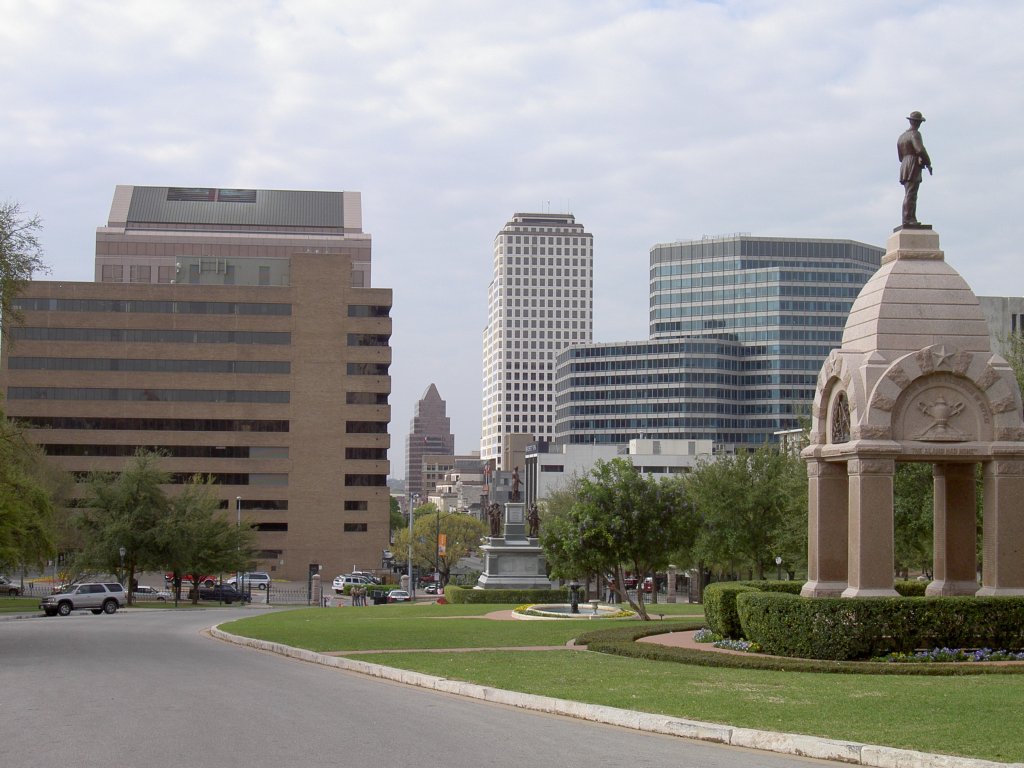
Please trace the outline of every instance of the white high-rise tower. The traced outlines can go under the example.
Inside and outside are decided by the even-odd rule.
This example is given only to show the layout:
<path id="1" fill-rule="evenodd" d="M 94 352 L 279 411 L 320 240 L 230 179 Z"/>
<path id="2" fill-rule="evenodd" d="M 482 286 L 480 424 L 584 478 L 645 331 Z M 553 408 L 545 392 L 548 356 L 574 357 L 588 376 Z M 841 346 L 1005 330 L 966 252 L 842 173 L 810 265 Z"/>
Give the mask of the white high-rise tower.
<path id="1" fill-rule="evenodd" d="M 554 411 L 553 362 L 557 353 L 566 346 L 593 341 L 593 238 L 570 214 L 516 213 L 495 237 L 493 252 L 494 275 L 488 289 L 488 322 L 483 335 L 483 386 L 481 459 L 495 459 L 498 469 L 511 470 L 506 437 L 513 435 L 532 436 L 536 441 L 553 439 Z"/>

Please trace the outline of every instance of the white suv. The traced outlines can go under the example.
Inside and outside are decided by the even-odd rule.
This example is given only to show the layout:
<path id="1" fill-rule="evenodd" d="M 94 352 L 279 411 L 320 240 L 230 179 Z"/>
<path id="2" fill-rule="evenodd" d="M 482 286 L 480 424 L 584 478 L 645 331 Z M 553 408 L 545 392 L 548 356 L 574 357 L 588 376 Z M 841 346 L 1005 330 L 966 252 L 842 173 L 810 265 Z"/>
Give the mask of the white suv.
<path id="1" fill-rule="evenodd" d="M 338 575 L 333 581 L 332 587 L 336 594 L 343 594 L 346 586 L 365 586 L 371 583 L 369 579 L 364 576 L 360 576 L 350 574 L 346 575 Z"/>
<path id="2" fill-rule="evenodd" d="M 126 594 L 123 586 L 118 583 L 96 583 L 88 582 L 70 586 L 57 593 L 46 596 L 39 605 L 47 616 L 60 615 L 67 616 L 74 610 L 89 609 L 95 614 L 107 613 L 111 615 L 126 604 Z"/>
<path id="3" fill-rule="evenodd" d="M 271 581 L 269 574 L 265 572 L 248 572 L 241 575 L 242 582 L 241 591 L 243 591 L 247 588 L 256 587 L 261 590 L 266 590 Z M 237 578 L 233 576 L 223 582 L 230 585 L 236 585 Z"/>

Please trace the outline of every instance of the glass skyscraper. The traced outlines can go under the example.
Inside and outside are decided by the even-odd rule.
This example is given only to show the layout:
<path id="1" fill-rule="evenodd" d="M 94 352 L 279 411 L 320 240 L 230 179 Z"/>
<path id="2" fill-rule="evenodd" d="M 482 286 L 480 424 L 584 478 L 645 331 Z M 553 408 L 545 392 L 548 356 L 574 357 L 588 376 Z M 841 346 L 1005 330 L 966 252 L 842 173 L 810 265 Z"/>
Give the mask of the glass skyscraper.
<path id="1" fill-rule="evenodd" d="M 878 268 L 885 249 L 847 240 L 765 238 L 740 235 L 657 245 L 650 250 L 650 337 L 648 341 L 578 345 L 563 350 L 556 359 L 555 383 L 556 393 L 555 440 L 567 443 L 624 443 L 631 439 L 712 439 L 724 450 L 762 444 L 779 431 L 796 428 L 813 401 L 818 371 L 831 349 L 839 347 L 847 315 L 860 289 Z"/>

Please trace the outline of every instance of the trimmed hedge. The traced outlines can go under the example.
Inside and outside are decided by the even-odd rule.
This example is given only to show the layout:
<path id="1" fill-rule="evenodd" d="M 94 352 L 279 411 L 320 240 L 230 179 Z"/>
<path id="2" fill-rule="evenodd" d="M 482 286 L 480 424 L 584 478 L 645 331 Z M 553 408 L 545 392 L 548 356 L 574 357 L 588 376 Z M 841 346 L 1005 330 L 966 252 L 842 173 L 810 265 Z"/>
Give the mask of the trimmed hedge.
<path id="1" fill-rule="evenodd" d="M 704 611 L 706 623 L 710 629 L 724 637 L 735 638 L 744 637 L 736 607 L 736 598 L 740 593 L 752 591 L 766 591 L 799 594 L 804 582 L 788 581 L 739 581 L 737 582 L 716 582 L 707 586 L 704 591 Z"/>
<path id="2" fill-rule="evenodd" d="M 510 589 L 479 589 L 459 587 L 450 584 L 445 587 L 444 596 L 448 602 L 455 604 L 511 604 L 516 605 L 542 603 L 568 603 L 568 594 L 566 589 L 553 590 L 527 589 L 514 590 Z"/>
<path id="3" fill-rule="evenodd" d="M 865 659 L 893 652 L 911 653 L 915 650 L 939 647 L 962 648 L 1001 648 L 1013 650 L 1024 648 L 1024 597 L 910 597 L 888 598 L 801 598 L 791 595 L 748 590 L 736 596 L 735 602 L 744 638 L 759 644 L 766 653 L 801 658 L 842 660 Z"/>
<path id="4" fill-rule="evenodd" d="M 653 624 L 646 622 L 587 632 L 576 639 L 577 644 L 586 644 L 589 651 L 645 660 L 689 664 L 698 666 L 754 670 L 825 673 L 936 676 L 961 676 L 991 674 L 1024 674 L 1024 665 L 1008 665 L 981 663 L 934 663 L 900 664 L 860 661 L 836 661 L 721 653 L 711 650 L 674 647 L 648 643 L 635 643 L 637 638 L 669 631 L 686 631 L 696 629 L 700 623 L 698 619 L 679 623 L 658 622 Z"/>

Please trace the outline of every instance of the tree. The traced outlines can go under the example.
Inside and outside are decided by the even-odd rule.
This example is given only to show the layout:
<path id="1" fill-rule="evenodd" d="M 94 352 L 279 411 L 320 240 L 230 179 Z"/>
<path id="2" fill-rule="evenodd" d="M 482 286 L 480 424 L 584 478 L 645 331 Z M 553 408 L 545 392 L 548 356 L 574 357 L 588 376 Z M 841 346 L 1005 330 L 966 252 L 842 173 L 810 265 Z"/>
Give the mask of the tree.
<path id="1" fill-rule="evenodd" d="M 734 571 L 746 568 L 752 571 L 754 578 L 761 579 L 779 555 L 788 564 L 803 563 L 806 551 L 807 480 L 805 463 L 797 456 L 767 445 L 752 453 L 718 457 L 714 460 L 701 462 L 685 481 L 688 494 L 703 522 L 695 552 L 700 559 Z"/>
<path id="2" fill-rule="evenodd" d="M 432 570 L 436 565 L 443 583 L 448 583 L 453 566 L 479 544 L 480 540 L 486 533 L 486 526 L 472 515 L 455 511 L 439 515 L 418 514 L 423 507 L 419 507 L 413 525 L 413 564 L 423 570 Z M 408 552 L 409 533 L 406 528 L 396 534 L 394 545 L 396 552 Z M 444 537 L 444 550 L 438 558 L 438 534 Z"/>
<path id="3" fill-rule="evenodd" d="M 394 496 L 390 496 L 389 526 L 391 533 L 400 530 L 404 524 L 404 520 L 398 500 Z"/>
<path id="4" fill-rule="evenodd" d="M 18 428 L 0 410 L 0 568 L 5 570 L 30 564 L 40 567 L 55 554 L 54 539 L 54 494 L 58 487 L 58 476 L 50 472 L 41 451 L 27 440 Z"/>
<path id="5" fill-rule="evenodd" d="M 896 571 L 906 574 L 911 569 L 919 569 L 927 575 L 931 575 L 933 558 L 933 465 L 926 463 L 899 463 L 896 468 L 894 479 L 894 550 Z"/>
<path id="6" fill-rule="evenodd" d="M 20 321 L 20 314 L 14 308 L 14 300 L 34 273 L 47 271 L 42 259 L 42 249 L 37 235 L 43 226 L 38 216 L 26 218 L 17 202 L 0 203 L 0 335 L 6 339 L 11 324 Z"/>
<path id="7" fill-rule="evenodd" d="M 668 480 L 657 481 L 643 474 L 626 458 L 616 458 L 608 462 L 598 461 L 587 476 L 577 481 L 574 491 L 575 501 L 568 512 L 551 515 L 546 519 L 541 541 L 554 575 L 581 576 L 597 573 L 612 574 L 618 594 L 645 620 L 649 618 L 642 598 L 635 598 L 625 589 L 625 573 L 629 569 L 639 578 L 665 567 L 672 553 L 687 545 L 697 530 L 691 505 L 686 501 L 681 482 Z"/>
<path id="8" fill-rule="evenodd" d="M 159 454 L 139 450 L 119 474 L 94 472 L 90 477 L 87 508 L 79 520 L 85 536 L 84 547 L 78 558 L 80 567 L 97 569 L 107 572 L 118 572 L 121 568 L 120 548 L 125 550 L 123 564 L 129 603 L 133 602 L 131 586 L 138 570 L 163 567 L 162 554 L 156 535 L 169 512 L 167 496 L 161 486 L 169 481 L 168 475 L 157 467 Z"/>
<path id="9" fill-rule="evenodd" d="M 169 499 L 169 512 L 156 531 L 156 543 L 163 565 L 174 574 L 175 597 L 179 597 L 182 575 L 190 573 L 196 578 L 206 574 L 245 570 L 251 561 L 254 534 L 249 524 L 240 525 L 224 516 L 220 509 L 220 503 L 211 483 L 200 476 L 195 476 L 178 493 Z M 196 587 L 192 595 L 192 603 L 197 604 L 199 599 L 198 584 L 194 581 Z"/>

